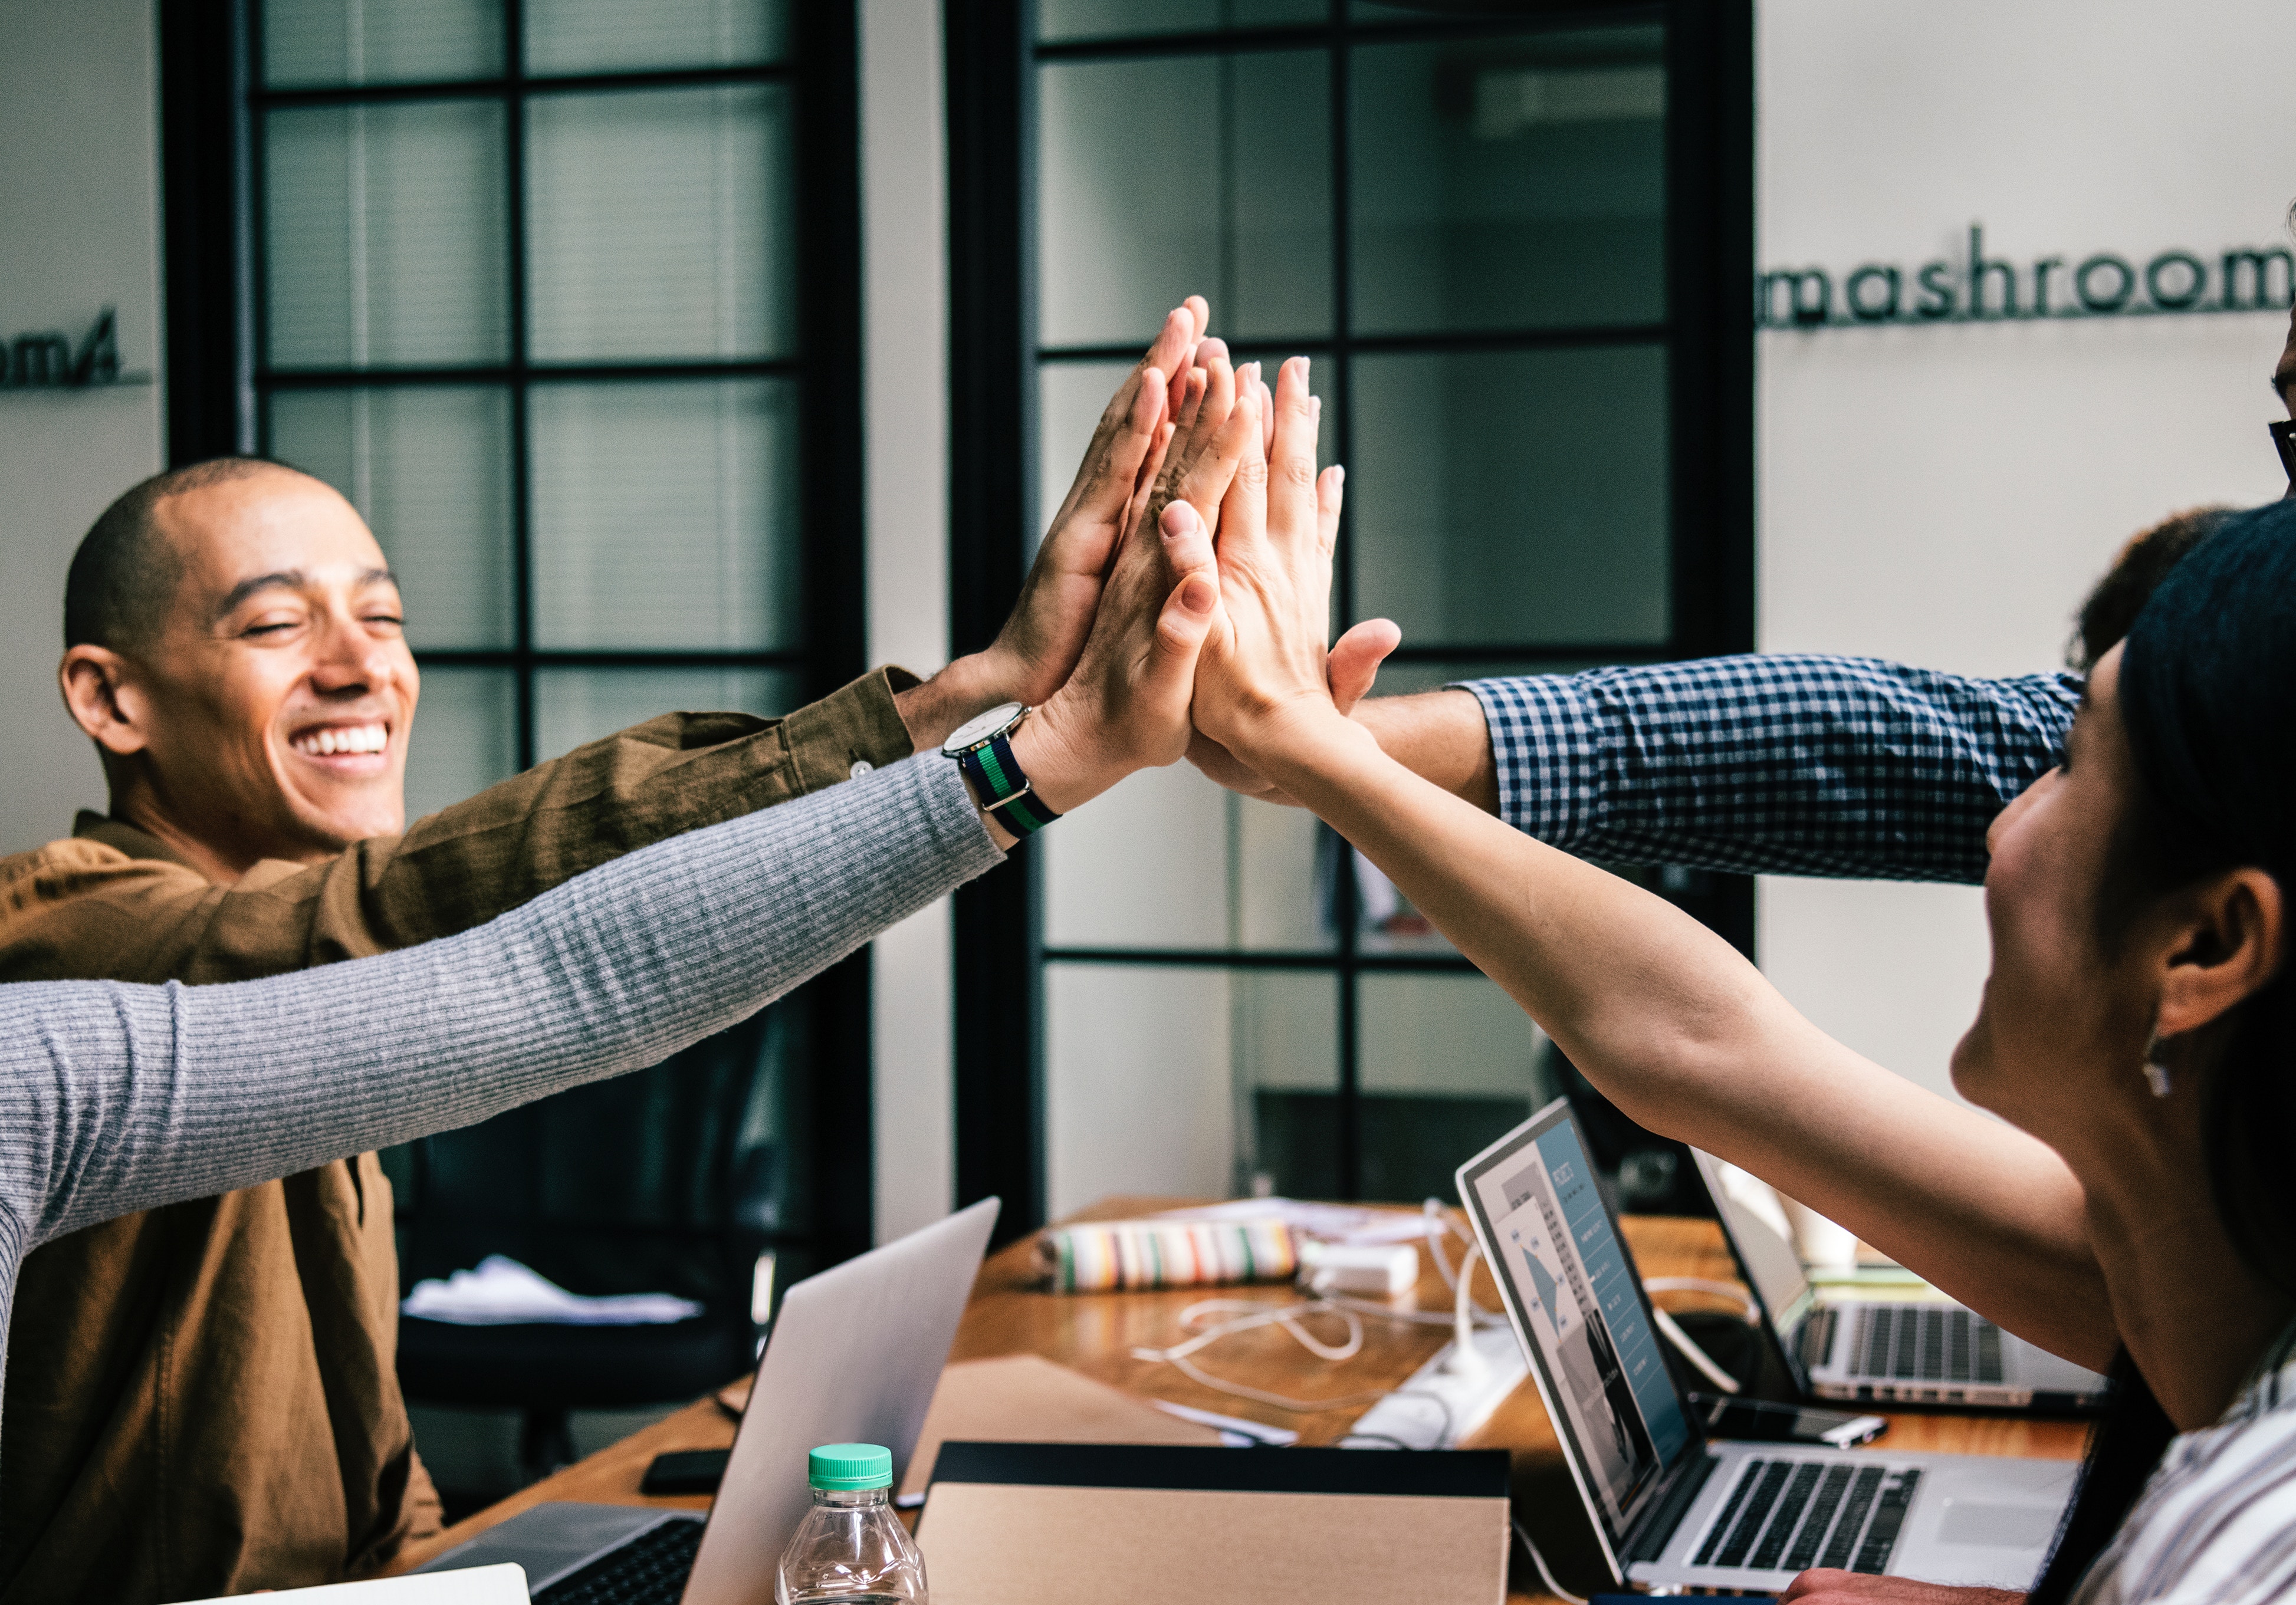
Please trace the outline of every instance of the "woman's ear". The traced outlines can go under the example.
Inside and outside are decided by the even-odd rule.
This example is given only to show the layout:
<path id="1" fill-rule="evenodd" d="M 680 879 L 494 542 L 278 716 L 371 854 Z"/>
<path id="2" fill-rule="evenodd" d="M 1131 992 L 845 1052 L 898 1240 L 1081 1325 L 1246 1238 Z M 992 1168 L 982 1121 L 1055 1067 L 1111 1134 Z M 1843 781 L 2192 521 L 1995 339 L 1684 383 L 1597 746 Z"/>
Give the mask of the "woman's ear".
<path id="1" fill-rule="evenodd" d="M 2279 970 L 2284 955 L 2286 908 L 2277 880 L 2261 869 L 2247 867 L 2213 876 L 2172 897 L 2169 910 L 2177 931 L 2166 956 L 2157 1034 L 2169 1038 L 2211 1024 L 2267 984 Z"/>
<path id="2" fill-rule="evenodd" d="M 59 683 L 67 708 L 77 723 L 111 755 L 125 757 L 145 749 L 150 705 L 135 682 L 127 659 L 109 649 L 89 643 L 70 647 L 59 666 Z"/>

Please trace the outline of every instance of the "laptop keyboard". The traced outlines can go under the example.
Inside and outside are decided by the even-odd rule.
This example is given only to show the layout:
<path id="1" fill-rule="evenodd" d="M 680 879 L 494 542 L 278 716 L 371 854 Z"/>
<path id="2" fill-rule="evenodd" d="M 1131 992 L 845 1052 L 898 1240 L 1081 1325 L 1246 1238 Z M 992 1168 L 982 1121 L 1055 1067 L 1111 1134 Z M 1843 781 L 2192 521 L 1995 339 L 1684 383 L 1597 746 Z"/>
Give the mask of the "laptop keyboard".
<path id="1" fill-rule="evenodd" d="M 1999 1384 L 2004 1380 L 2002 1331 L 1997 1325 L 1962 1307 L 1875 1305 L 1858 1307 L 1845 1365 L 1850 1377 L 1879 1380 Z"/>
<path id="2" fill-rule="evenodd" d="M 531 1597 L 536 1605 L 677 1605 L 698 1550 L 705 1523 L 698 1520 L 672 1520 L 653 1527 Z"/>
<path id="3" fill-rule="evenodd" d="M 1820 1306 L 1811 1311 L 1800 1325 L 1797 1339 L 1800 1362 L 1805 1371 L 1814 1371 L 1824 1365 L 1830 1355 L 1839 1320 L 1839 1309 L 1830 1306 Z"/>
<path id="4" fill-rule="evenodd" d="M 1894 1550 L 1921 1476 L 1919 1470 L 1750 1459 L 1693 1560 L 1693 1565 L 1797 1572 L 1816 1566 L 1880 1575 Z"/>

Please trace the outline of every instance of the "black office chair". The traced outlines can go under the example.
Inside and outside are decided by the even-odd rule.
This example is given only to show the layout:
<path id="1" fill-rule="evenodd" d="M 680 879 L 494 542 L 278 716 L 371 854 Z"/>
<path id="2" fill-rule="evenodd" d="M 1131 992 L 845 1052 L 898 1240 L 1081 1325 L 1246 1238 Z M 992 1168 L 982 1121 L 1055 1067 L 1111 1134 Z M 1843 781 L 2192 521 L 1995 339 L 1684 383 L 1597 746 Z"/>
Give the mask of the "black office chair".
<path id="1" fill-rule="evenodd" d="M 702 1314 L 674 1324 L 619 1327 L 529 1324 L 466 1326 L 408 1316 L 400 1321 L 397 1372 L 409 1402 L 520 1410 L 521 1469 L 530 1481 L 574 1459 L 568 1413 L 681 1402 L 735 1378 L 753 1365 L 760 1328 L 752 1322 L 752 1289 L 761 1257 L 790 1219 L 793 1191 L 787 1140 L 803 1004 L 781 1004 L 646 1071 L 575 1090 L 395 1152 L 402 1293 L 416 1281 L 475 1266 L 489 1253 L 510 1255 L 573 1293 L 599 1295 L 660 1290 L 701 1302 Z"/>

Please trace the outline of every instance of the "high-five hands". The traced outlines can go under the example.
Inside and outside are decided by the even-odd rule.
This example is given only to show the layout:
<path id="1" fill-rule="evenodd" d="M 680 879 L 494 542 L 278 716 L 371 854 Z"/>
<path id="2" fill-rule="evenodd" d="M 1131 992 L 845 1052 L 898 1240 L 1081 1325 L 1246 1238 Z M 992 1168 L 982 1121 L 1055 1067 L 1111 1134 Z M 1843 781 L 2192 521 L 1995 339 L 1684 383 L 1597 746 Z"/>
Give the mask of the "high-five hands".
<path id="1" fill-rule="evenodd" d="M 1202 338 L 1206 307 L 1194 298 L 1177 310 L 1108 406 L 1015 610 L 994 645 L 903 696 L 903 716 L 921 745 L 1000 700 L 1027 702 L 1036 709 L 1011 735 L 1012 749 L 1046 808 L 1063 814 L 1139 768 L 1170 764 L 1185 753 L 1235 789 L 1284 800 L 1246 755 L 1278 741 L 1287 720 L 1342 716 L 1368 690 L 1398 632 L 1384 619 L 1356 626 L 1328 656 L 1324 648 L 1343 472 L 1314 468 L 1321 404 L 1308 393 L 1307 359 L 1286 362 L 1272 392 L 1256 364 L 1237 371 L 1221 341 Z M 992 832 L 1009 842 L 999 818 L 989 816 Z"/>
<path id="2" fill-rule="evenodd" d="M 1354 625 L 1332 644 L 1324 658 L 1325 684 L 1338 712 L 1348 715 L 1373 688 L 1381 665 L 1400 643 L 1400 631 L 1391 620 L 1378 618 Z M 1191 741 L 1187 754 L 1191 762 L 1217 783 L 1250 797 L 1290 806 L 1294 801 L 1200 728 Z M 1304 467 L 1311 481 L 1321 405 L 1308 394 L 1308 360 L 1295 357 L 1279 372 L 1278 395 L 1295 384 L 1294 416 L 1300 403 L 1307 406 L 1307 452 Z M 1316 481 L 1318 504 L 1328 495 L 1331 504 L 1329 522 L 1321 525 L 1320 544 L 1327 565 L 1336 536 L 1338 504 L 1345 471 L 1334 468 Z M 1276 435 L 1286 411 L 1283 405 L 1269 397 L 1266 405 L 1263 444 L 1270 462 L 1277 458 Z M 1279 465 L 1297 476 L 1302 464 Z M 1329 575 L 1327 567 L 1323 589 L 1328 597 Z"/>
<path id="3" fill-rule="evenodd" d="M 1013 752 L 1044 804 L 1054 813 L 1065 813 L 1139 768 L 1172 764 L 1185 751 L 1191 734 L 1190 712 L 1198 654 L 1218 610 L 1221 585 L 1204 508 L 1219 508 L 1240 464 L 1260 453 L 1264 389 L 1249 373 L 1240 380 L 1218 341 L 1205 341 L 1201 390 L 1191 383 L 1188 406 L 1158 439 L 1162 458 L 1143 457 L 1142 472 L 1117 522 L 1120 532 L 1098 604 L 1072 674 L 1010 737 Z M 991 826 L 1004 840 L 1001 821 Z"/>
<path id="4" fill-rule="evenodd" d="M 1192 714 L 1201 735 L 1264 776 L 1266 759 L 1345 720 L 1337 703 L 1326 651 L 1333 550 L 1341 507 L 1344 471 L 1315 469 L 1320 404 L 1308 391 L 1308 362 L 1296 356 L 1284 364 L 1268 405 L 1273 429 L 1250 441 L 1221 504 L 1218 553 L 1222 606 L 1203 646 Z M 1369 678 L 1352 665 L 1347 672 L 1350 690 Z M 1390 635 L 1371 665 L 1393 643 Z M 1386 631 L 1361 636 L 1376 643 Z"/>
<path id="5" fill-rule="evenodd" d="M 1070 677 L 1086 645 L 1119 540 L 1142 511 L 1144 488 L 1168 467 L 1166 444 L 1201 415 L 1207 381 L 1201 362 L 1213 351 L 1225 360 L 1225 348 L 1202 340 L 1210 309 L 1201 297 L 1192 297 L 1168 315 L 1156 339 L 1107 405 L 1067 496 L 1054 515 L 1013 610 L 988 649 L 955 660 L 930 681 L 897 694 L 897 706 L 916 748 L 928 749 L 972 716 L 1004 701 L 1043 703 Z"/>

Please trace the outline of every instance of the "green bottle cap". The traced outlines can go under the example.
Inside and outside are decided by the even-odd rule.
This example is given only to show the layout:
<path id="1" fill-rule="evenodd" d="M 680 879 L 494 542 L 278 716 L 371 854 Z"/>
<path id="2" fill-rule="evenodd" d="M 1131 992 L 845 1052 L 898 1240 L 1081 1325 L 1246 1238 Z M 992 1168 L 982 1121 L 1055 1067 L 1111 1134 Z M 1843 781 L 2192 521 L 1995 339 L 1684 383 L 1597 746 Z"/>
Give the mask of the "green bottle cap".
<path id="1" fill-rule="evenodd" d="M 890 1486 L 892 1479 L 892 1463 L 889 1449 L 874 1445 L 846 1443 L 818 1446 L 808 1453 L 808 1478 L 811 1487 L 820 1490 L 853 1491 Z"/>

